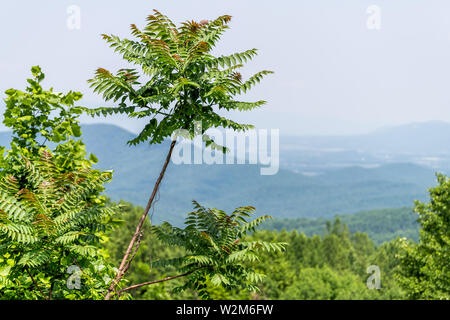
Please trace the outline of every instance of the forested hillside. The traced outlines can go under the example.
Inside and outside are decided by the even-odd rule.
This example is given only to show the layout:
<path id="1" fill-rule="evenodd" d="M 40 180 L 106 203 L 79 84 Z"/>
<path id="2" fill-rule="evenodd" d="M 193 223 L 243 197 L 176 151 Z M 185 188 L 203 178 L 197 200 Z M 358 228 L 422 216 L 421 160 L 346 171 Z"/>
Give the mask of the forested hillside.
<path id="1" fill-rule="evenodd" d="M 248 237 L 248 241 L 263 240 L 289 243 L 285 254 L 266 254 L 251 265 L 266 275 L 259 287 L 260 292 L 238 291 L 227 292 L 208 283 L 207 288 L 213 299 L 378 299 L 402 299 L 406 296 L 395 279 L 394 273 L 399 262 L 396 256 L 401 248 L 395 240 L 377 246 L 365 233 L 357 232 L 352 234 L 344 223 L 335 219 L 323 235 L 308 236 L 296 231 L 259 231 Z M 141 249 L 129 271 L 129 283 L 139 283 L 176 275 L 176 270 L 172 268 L 162 268 L 151 264 L 160 259 L 169 259 L 184 256 L 184 251 L 180 248 L 164 245 L 150 234 L 150 224 L 146 224 L 145 231 L 147 236 L 141 245 Z M 120 259 L 132 228 L 130 222 L 136 222 L 143 209 L 123 202 L 124 208 L 121 218 L 129 222 L 111 233 L 105 247 L 113 260 L 117 263 Z M 176 279 L 162 283 L 148 286 L 131 291 L 135 299 L 199 299 L 193 290 L 177 294 L 173 290 L 184 283 L 184 279 Z M 366 282 L 370 275 L 366 270 L 369 265 L 379 266 L 381 273 L 381 289 L 368 289 Z"/>
<path id="2" fill-rule="evenodd" d="M 339 215 L 335 218 L 338 218 L 347 225 L 351 233 L 361 232 L 366 233 L 377 245 L 390 241 L 399 237 L 404 237 L 418 242 L 419 234 L 419 225 L 417 221 L 418 217 L 417 213 L 413 212 L 413 208 L 399 208 L 397 209 L 387 209 L 364 211 L 355 214 Z M 328 227 L 332 222 L 332 220 L 321 218 L 313 219 L 301 218 L 295 219 L 277 219 L 264 224 L 263 228 L 269 230 L 285 230 L 290 231 L 294 230 L 305 233 L 306 236 L 321 235 L 325 235 L 328 231 Z"/>

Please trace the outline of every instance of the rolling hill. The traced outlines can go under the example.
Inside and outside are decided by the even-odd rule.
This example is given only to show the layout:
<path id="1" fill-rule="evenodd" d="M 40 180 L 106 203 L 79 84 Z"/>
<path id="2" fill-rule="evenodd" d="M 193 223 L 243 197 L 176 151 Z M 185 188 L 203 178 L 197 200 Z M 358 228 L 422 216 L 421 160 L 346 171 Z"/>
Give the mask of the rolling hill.
<path id="1" fill-rule="evenodd" d="M 363 211 L 352 214 L 342 215 L 335 216 L 347 225 L 351 233 L 360 232 L 366 233 L 377 245 L 400 237 L 404 237 L 416 241 L 419 239 L 419 225 L 417 221 L 418 215 L 410 208 L 397 208 L 393 209 L 386 209 Z M 278 219 L 268 222 L 262 226 L 263 229 L 280 231 L 283 230 L 289 231 L 296 230 L 304 233 L 308 236 L 319 235 L 324 235 L 327 231 L 326 226 L 328 221 L 333 223 L 333 220 L 322 218 L 298 218 L 296 219 Z"/>
<path id="2" fill-rule="evenodd" d="M 427 196 L 427 188 L 434 184 L 434 169 L 408 163 L 387 164 L 376 168 L 349 167 L 329 171 L 319 176 L 307 176 L 282 169 L 274 176 L 261 176 L 258 165 L 176 165 L 171 163 L 167 171 L 153 215 L 155 223 L 166 220 L 177 224 L 181 223 L 185 216 L 192 208 L 191 201 L 195 199 L 206 206 L 211 206 L 226 210 L 245 205 L 256 206 L 258 215 L 269 214 L 276 218 L 322 217 L 329 218 L 339 214 L 348 214 L 366 210 L 411 206 L 416 199 L 425 200 Z M 113 181 L 107 185 L 107 194 L 114 200 L 126 200 L 138 205 L 145 205 L 168 149 L 168 142 L 160 145 L 128 147 L 126 143 L 134 134 L 115 126 L 103 124 L 83 125 L 83 139 L 87 146 L 88 151 L 94 153 L 100 160 L 98 166 L 103 169 L 111 169 L 115 171 Z M 8 133 L 0 133 L 0 144 L 7 145 L 9 138 Z"/>
<path id="3" fill-rule="evenodd" d="M 191 210 L 191 201 L 194 199 L 206 205 L 228 210 L 244 205 L 254 205 L 260 214 L 270 214 L 276 218 L 301 217 L 332 217 L 337 214 L 352 213 L 364 210 L 411 206 L 414 199 L 426 199 L 426 189 L 434 184 L 434 171 L 428 168 L 412 164 L 390 164 L 371 169 L 353 167 L 330 171 L 323 175 L 310 177 L 281 169 L 276 176 L 261 176 L 257 165 L 175 165 L 171 162 L 161 188 L 160 197 L 155 207 L 154 218 L 156 222 L 166 219 L 179 224 L 185 214 Z M 115 179 L 108 186 L 108 195 L 115 200 L 124 199 L 140 205 L 145 204 L 159 171 L 168 147 L 167 143 L 162 145 L 128 147 L 124 144 L 134 135 L 124 130 L 110 125 L 84 125 L 84 140 L 89 150 L 98 156 L 102 169 L 115 169 Z"/>
<path id="4" fill-rule="evenodd" d="M 450 171 L 450 124 L 445 122 L 437 121 L 414 123 L 393 127 L 385 127 L 365 135 L 333 136 L 281 136 L 281 151 L 283 155 L 281 159 L 282 165 L 298 172 L 321 173 L 333 169 L 354 166 L 374 167 L 386 164 L 405 162 L 428 166 L 440 171 Z"/>

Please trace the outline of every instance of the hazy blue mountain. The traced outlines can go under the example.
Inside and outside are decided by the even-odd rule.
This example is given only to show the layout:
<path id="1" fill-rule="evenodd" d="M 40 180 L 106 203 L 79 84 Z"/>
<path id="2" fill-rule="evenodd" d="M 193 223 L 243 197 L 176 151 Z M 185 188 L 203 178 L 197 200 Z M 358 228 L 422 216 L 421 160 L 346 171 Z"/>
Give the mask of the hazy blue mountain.
<path id="1" fill-rule="evenodd" d="M 437 121 L 429 121 L 431 122 L 413 123 L 400 126 L 388 127 L 383 127 L 368 134 L 360 135 L 336 136 L 294 136 L 282 137 L 282 144 L 287 145 L 299 149 L 338 149 L 357 150 L 361 152 L 406 154 L 440 155 L 443 154 L 450 154 L 450 123 Z"/>
<path id="2" fill-rule="evenodd" d="M 432 122 L 414 123 L 396 127 L 385 127 L 366 135 L 343 136 L 295 136 L 281 137 L 282 165 L 297 172 L 310 173 L 321 173 L 334 168 L 340 168 L 348 166 L 358 166 L 373 167 L 391 163 L 408 162 L 431 167 L 437 170 L 446 172 L 450 170 L 450 124 L 445 122 L 433 121 Z"/>
<path id="3" fill-rule="evenodd" d="M 434 173 L 431 169 L 412 164 L 391 164 L 372 169 L 357 167 L 334 170 L 323 175 L 309 177 L 281 169 L 276 176 L 261 176 L 258 165 L 175 165 L 171 162 L 161 188 L 160 198 L 155 208 L 155 221 L 168 220 L 179 222 L 191 208 L 191 201 L 195 199 L 203 204 L 229 210 L 241 205 L 255 205 L 259 214 L 267 213 L 279 218 L 294 217 L 331 217 L 337 214 L 351 213 L 363 210 L 410 206 L 415 199 L 425 200 L 426 196 L 426 189 L 434 184 Z M 114 200 L 125 199 L 139 205 L 145 205 L 168 148 L 168 143 L 161 145 L 127 147 L 126 143 L 133 135 L 122 129 L 108 125 L 84 125 L 84 140 L 90 150 L 98 156 L 102 169 L 115 169 L 115 179 L 108 186 L 108 193 Z"/>
<path id="4" fill-rule="evenodd" d="M 194 199 L 205 205 L 227 210 L 244 205 L 254 205 L 260 214 L 269 214 L 277 218 L 318 217 L 332 217 L 338 214 L 354 213 L 363 210 L 410 206 L 415 199 L 425 200 L 427 194 L 426 189 L 434 184 L 434 170 L 413 164 L 389 164 L 374 168 L 351 167 L 332 170 L 317 176 L 307 176 L 283 169 L 275 176 L 261 176 L 259 165 L 175 165 L 171 162 L 162 185 L 159 200 L 156 204 L 154 214 L 154 221 L 168 220 L 175 223 L 180 223 L 187 212 L 192 209 L 191 202 Z M 123 199 L 139 205 L 145 205 L 161 167 L 163 160 L 168 149 L 168 142 L 161 145 L 127 147 L 126 142 L 133 137 L 131 133 L 114 125 L 83 125 L 83 139 L 89 151 L 95 153 L 100 160 L 99 165 L 102 169 L 115 169 L 114 180 L 107 186 L 107 194 L 114 200 Z M 8 143 L 8 135 L 0 132 L 0 143 L 4 145 Z"/>

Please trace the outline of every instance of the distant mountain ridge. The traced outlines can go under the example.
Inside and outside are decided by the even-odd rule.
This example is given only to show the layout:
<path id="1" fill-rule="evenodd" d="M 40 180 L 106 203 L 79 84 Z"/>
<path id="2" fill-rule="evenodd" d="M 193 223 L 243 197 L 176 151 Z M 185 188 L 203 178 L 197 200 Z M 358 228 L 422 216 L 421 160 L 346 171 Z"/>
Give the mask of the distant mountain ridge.
<path id="1" fill-rule="evenodd" d="M 318 176 L 307 176 L 283 169 L 275 176 L 261 176 L 259 165 L 175 165 L 171 162 L 160 191 L 160 196 L 154 210 L 154 222 L 166 220 L 179 224 L 192 209 L 191 201 L 195 199 L 205 205 L 227 210 L 244 205 L 256 206 L 258 214 L 269 214 L 277 218 L 320 217 L 332 217 L 338 214 L 354 213 L 365 210 L 411 206 L 416 199 L 425 200 L 427 195 L 426 189 L 435 183 L 434 170 L 414 164 L 390 164 L 371 169 L 358 167 L 350 167 L 330 171 Z M 114 169 L 114 179 L 107 187 L 107 194 L 114 200 L 126 200 L 139 205 L 145 205 L 168 149 L 168 142 L 160 145 L 128 147 L 125 143 L 132 138 L 133 134 L 116 126 L 104 124 L 94 125 L 83 125 L 83 139 L 87 146 L 88 151 L 94 153 L 99 159 L 99 166 L 103 169 Z M 0 145 L 9 144 L 9 133 L 0 133 Z"/>
<path id="2" fill-rule="evenodd" d="M 356 135 L 334 136 L 291 136 L 281 137 L 281 145 L 296 145 L 298 149 L 303 149 L 307 148 L 316 149 L 326 149 L 335 150 L 339 149 L 356 150 L 363 152 L 405 154 L 412 153 L 416 154 L 433 155 L 450 154 L 450 123 L 439 121 L 431 121 L 427 122 L 415 123 L 398 126 L 383 127 L 368 134 Z"/>
<path id="3" fill-rule="evenodd" d="M 319 174 L 334 168 L 340 168 L 352 166 L 375 167 L 386 164 L 407 162 L 430 167 L 437 171 L 450 172 L 450 123 L 435 121 L 420 123 L 415 123 L 394 127 L 384 127 L 369 134 L 349 136 L 299 136 L 281 137 L 281 162 L 282 166 L 297 172 Z"/>

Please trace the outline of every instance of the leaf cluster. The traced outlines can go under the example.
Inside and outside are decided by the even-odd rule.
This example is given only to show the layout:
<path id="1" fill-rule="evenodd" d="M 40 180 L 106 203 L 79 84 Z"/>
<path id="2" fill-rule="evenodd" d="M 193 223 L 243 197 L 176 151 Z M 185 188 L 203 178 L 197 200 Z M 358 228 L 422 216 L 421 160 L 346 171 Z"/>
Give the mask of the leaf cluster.
<path id="1" fill-rule="evenodd" d="M 213 208 L 206 208 L 194 201 L 195 211 L 189 213 L 186 219 L 184 229 L 175 227 L 166 222 L 161 225 L 152 227 L 153 232 L 162 242 L 172 246 L 177 246 L 183 248 L 187 254 L 180 258 L 159 261 L 155 265 L 165 266 L 170 265 L 175 266 L 179 270 L 188 274 L 186 283 L 177 289 L 179 291 L 187 289 L 192 289 L 198 292 L 199 296 L 205 299 L 209 299 L 208 284 L 218 287 L 221 286 L 227 290 L 240 289 L 246 289 L 252 291 L 258 290 L 256 284 L 263 279 L 263 275 L 253 270 L 249 265 L 258 261 L 262 252 L 280 252 L 285 249 L 286 243 L 281 243 L 265 241 L 244 241 L 245 235 L 252 231 L 271 216 L 262 216 L 250 221 L 247 220 L 254 212 L 254 208 L 249 206 L 237 208 L 233 213 L 229 215 L 223 211 Z"/>
<path id="2" fill-rule="evenodd" d="M 398 272 L 398 279 L 406 291 L 409 298 L 416 299 L 450 299 L 450 189 L 450 178 L 441 174 L 437 174 L 438 185 L 429 190 L 430 196 L 430 202 L 426 204 L 421 202 L 417 201 L 415 207 L 415 211 L 419 216 L 418 221 L 421 226 L 419 243 L 414 243 L 402 238 L 401 245 L 403 250 L 399 256 L 401 263 Z"/>
<path id="3" fill-rule="evenodd" d="M 47 142 L 51 142 L 58 144 L 68 141 L 71 137 L 81 137 L 81 132 L 79 124 L 76 118 L 83 112 L 80 108 L 74 106 L 74 103 L 82 98 L 82 93 L 71 91 L 67 93 L 54 92 L 53 87 L 46 91 L 42 88 L 41 83 L 46 77 L 39 66 L 35 66 L 31 68 L 32 78 L 27 79 L 28 85 L 25 91 L 14 89 L 9 89 L 5 92 L 7 96 L 5 100 L 6 106 L 3 122 L 7 128 L 11 128 L 13 133 L 12 146 L 12 153 L 17 154 L 19 150 L 27 156 L 31 154 L 37 155 L 41 147 Z"/>
<path id="4" fill-rule="evenodd" d="M 56 165 L 51 153 L 47 151 L 41 151 L 39 159 L 29 160 L 24 158 L 21 163 L 28 188 L 22 188 L 17 178 L 11 175 L 5 176 L 0 183 L 0 292 L 4 297 L 17 298 L 15 288 L 29 288 L 22 298 L 48 298 L 53 291 L 53 297 L 64 298 L 89 297 L 98 298 L 109 280 L 104 278 L 113 270 L 105 261 L 98 246 L 105 233 L 115 225 L 114 213 L 117 209 L 113 206 L 105 204 L 105 200 L 98 196 L 98 191 L 103 189 L 103 184 L 111 180 L 111 172 L 100 172 L 89 169 L 67 172 Z M 85 289 L 76 293 L 68 290 L 66 283 L 68 277 L 67 268 L 73 265 L 79 267 L 83 272 Z M 95 283 L 87 285 L 90 281 Z M 31 292 L 35 295 L 30 297 Z"/>
<path id="5" fill-rule="evenodd" d="M 192 137 L 205 132 L 208 128 L 215 127 L 231 128 L 238 131 L 251 129 L 252 125 L 240 124 L 221 115 L 220 111 L 229 111 L 233 110 L 246 111 L 265 105 L 265 101 L 248 102 L 240 101 L 237 96 L 245 93 L 271 72 L 266 70 L 258 72 L 245 80 L 239 70 L 247 62 L 253 59 L 257 53 L 256 49 L 216 57 L 212 53 L 221 36 L 228 28 L 231 16 L 225 15 L 210 21 L 204 20 L 200 22 L 188 21 L 177 27 L 168 17 L 155 10 L 147 19 L 147 23 L 142 30 L 133 24 L 130 29 L 135 40 L 123 39 L 113 35 L 103 35 L 104 40 L 125 60 L 138 68 L 119 69 L 115 74 L 101 67 L 97 70 L 94 78 L 89 81 L 95 92 L 103 95 L 105 101 L 118 102 L 117 106 L 92 109 L 84 109 L 91 115 L 127 114 L 129 117 L 150 119 L 138 137 L 128 142 L 133 145 L 146 141 L 158 143 L 184 129 Z M 200 133 L 196 128 L 196 123 L 200 123 L 202 127 Z"/>

